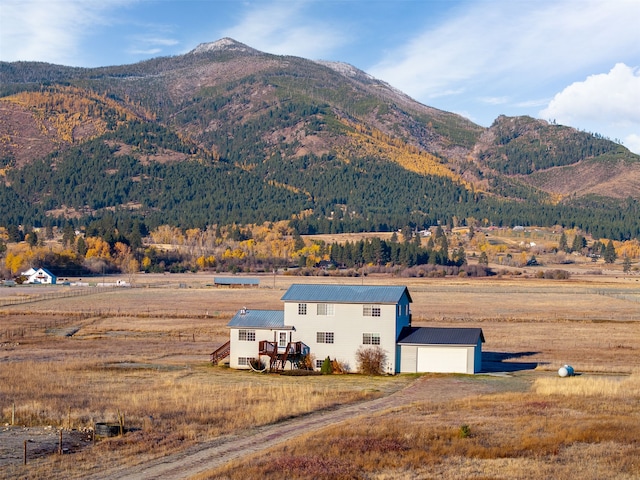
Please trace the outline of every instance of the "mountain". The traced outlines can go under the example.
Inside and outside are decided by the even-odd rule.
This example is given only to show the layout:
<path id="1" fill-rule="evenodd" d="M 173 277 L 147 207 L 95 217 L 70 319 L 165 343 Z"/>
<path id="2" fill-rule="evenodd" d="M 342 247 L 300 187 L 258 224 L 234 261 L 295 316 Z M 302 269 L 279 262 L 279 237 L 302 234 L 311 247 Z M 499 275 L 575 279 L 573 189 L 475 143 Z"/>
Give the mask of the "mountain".
<path id="1" fill-rule="evenodd" d="M 347 64 L 267 54 L 228 38 L 200 45 L 185 55 L 152 59 L 137 64 L 86 69 L 30 62 L 0 63 L 0 175 L 0 225 L 85 224 L 104 215 L 143 222 L 150 228 L 166 223 L 184 228 L 290 219 L 299 232 L 385 230 L 409 225 L 424 226 L 439 222 L 462 223 L 475 220 L 507 225 L 522 224 L 577 226 L 597 236 L 624 238 L 640 236 L 640 157 L 602 137 L 526 117 L 500 117 L 486 129 L 458 115 L 422 105 L 391 86 Z"/>

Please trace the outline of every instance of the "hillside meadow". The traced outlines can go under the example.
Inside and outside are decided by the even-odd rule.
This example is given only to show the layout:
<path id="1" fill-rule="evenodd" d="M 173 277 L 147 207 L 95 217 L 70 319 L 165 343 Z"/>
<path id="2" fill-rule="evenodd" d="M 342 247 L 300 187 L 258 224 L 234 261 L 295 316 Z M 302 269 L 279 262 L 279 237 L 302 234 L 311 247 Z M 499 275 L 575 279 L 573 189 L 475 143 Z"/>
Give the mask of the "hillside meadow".
<path id="1" fill-rule="evenodd" d="M 209 473 L 202 478 L 275 478 L 285 468 L 296 478 L 501 478 L 540 478 L 569 478 L 572 468 L 583 478 L 634 478 L 640 474 L 638 439 L 640 352 L 640 287 L 637 276 L 581 275 L 565 281 L 524 278 L 449 279 L 399 278 L 373 275 L 357 278 L 262 276 L 259 289 L 212 288 L 213 275 L 184 275 L 137 275 L 133 288 L 107 289 L 69 286 L 0 288 L 0 422 L 5 426 L 0 433 L 0 478 L 50 478 L 52 473 L 69 478 L 82 478 L 113 467 L 139 464 L 224 435 L 236 435 L 289 418 L 383 396 L 401 390 L 415 380 L 414 376 L 376 377 L 349 375 L 299 377 L 255 374 L 209 365 L 209 353 L 229 338 L 225 325 L 239 308 L 281 309 L 280 298 L 291 283 L 329 282 L 407 285 L 413 298 L 412 312 L 415 325 L 480 326 L 485 334 L 485 365 L 492 375 L 477 375 L 456 384 L 461 399 L 453 399 L 444 386 L 421 401 L 310 433 L 275 450 Z M 127 435 L 90 442 L 91 429 L 96 422 L 124 422 Z M 568 379 L 558 379 L 557 368 L 570 363 L 581 375 Z M 22 465 L 22 440 L 32 439 L 27 466 Z M 57 432 L 62 428 L 67 455 L 57 455 Z M 83 296 L 59 297 L 62 292 L 83 288 Z M 455 381 L 458 376 L 434 376 L 441 382 Z M 73 433 L 85 431 L 87 436 L 75 439 Z M 37 436 L 48 428 L 53 436 Z M 25 426 L 24 435 L 10 437 Z M 27 303 L 8 305 L 19 298 Z"/>

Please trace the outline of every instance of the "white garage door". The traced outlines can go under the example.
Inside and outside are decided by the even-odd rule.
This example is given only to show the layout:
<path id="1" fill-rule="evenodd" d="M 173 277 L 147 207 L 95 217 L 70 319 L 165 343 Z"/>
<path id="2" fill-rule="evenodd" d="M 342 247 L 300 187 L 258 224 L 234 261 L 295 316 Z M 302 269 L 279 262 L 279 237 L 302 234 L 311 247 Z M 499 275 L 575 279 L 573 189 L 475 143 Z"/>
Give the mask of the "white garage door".
<path id="1" fill-rule="evenodd" d="M 419 347 L 417 354 L 417 372 L 452 373 L 467 373 L 467 348 L 430 347 Z"/>

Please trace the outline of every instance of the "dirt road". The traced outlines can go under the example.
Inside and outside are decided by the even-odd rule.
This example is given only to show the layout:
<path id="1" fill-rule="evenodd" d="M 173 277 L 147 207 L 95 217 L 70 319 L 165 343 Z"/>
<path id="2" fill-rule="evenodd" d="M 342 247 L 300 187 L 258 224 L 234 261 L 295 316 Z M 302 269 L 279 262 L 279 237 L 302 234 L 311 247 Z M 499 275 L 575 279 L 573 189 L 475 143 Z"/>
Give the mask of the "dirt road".
<path id="1" fill-rule="evenodd" d="M 208 470 L 219 467 L 237 458 L 257 453 L 299 436 L 340 422 L 387 409 L 408 405 L 414 402 L 430 400 L 440 402 L 491 392 L 497 387 L 493 382 L 472 381 L 464 377 L 421 377 L 402 390 L 388 396 L 369 401 L 311 414 L 275 424 L 257 428 L 240 435 L 225 436 L 209 442 L 202 443 L 183 452 L 167 456 L 138 466 L 114 469 L 110 471 L 102 471 L 90 479 L 99 480 L 138 479 L 142 480 L 161 479 L 185 479 Z"/>

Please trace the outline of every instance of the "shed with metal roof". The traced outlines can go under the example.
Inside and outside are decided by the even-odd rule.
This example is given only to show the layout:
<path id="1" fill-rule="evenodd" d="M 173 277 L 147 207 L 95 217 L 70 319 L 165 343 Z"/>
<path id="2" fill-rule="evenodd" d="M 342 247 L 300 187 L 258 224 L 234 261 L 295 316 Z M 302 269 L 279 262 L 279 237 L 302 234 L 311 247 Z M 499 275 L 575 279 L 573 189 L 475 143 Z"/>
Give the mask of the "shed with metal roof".
<path id="1" fill-rule="evenodd" d="M 234 287 L 259 287 L 259 279 L 251 277 L 233 276 L 235 277 L 214 277 L 214 285 L 217 287 L 223 286 Z"/>

